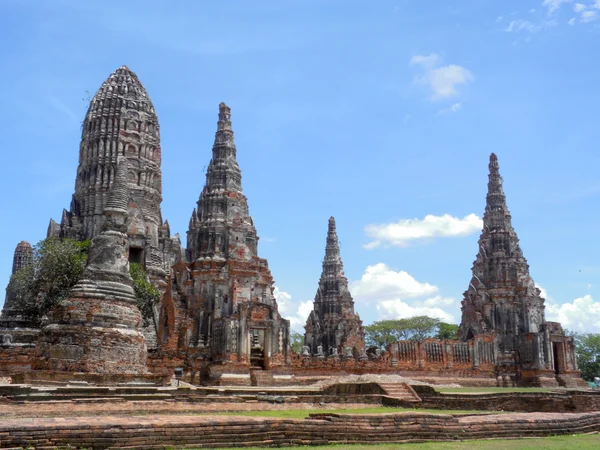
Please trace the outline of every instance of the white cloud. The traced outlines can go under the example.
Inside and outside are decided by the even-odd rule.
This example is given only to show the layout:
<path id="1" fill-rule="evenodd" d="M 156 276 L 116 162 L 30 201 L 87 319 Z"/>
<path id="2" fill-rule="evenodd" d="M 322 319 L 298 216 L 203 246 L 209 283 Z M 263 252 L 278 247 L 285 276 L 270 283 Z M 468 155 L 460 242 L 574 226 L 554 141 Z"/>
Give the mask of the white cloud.
<path id="1" fill-rule="evenodd" d="M 503 30 L 506 32 L 519 32 L 523 31 L 531 33 L 536 33 L 541 29 L 541 25 L 536 25 L 529 21 L 520 19 L 518 20 L 511 21 L 509 25 Z"/>
<path id="2" fill-rule="evenodd" d="M 415 77 L 414 83 L 428 86 L 431 90 L 431 100 L 436 101 L 455 96 L 457 95 L 457 87 L 473 80 L 473 76 L 469 70 L 461 66 L 453 64 L 441 66 L 441 59 L 438 54 L 432 53 L 428 55 L 417 55 L 412 57 L 409 66 L 420 66 L 424 69 L 424 73 L 420 76 Z"/>
<path id="3" fill-rule="evenodd" d="M 369 237 L 374 240 L 363 246 L 368 249 L 376 248 L 382 244 L 403 247 L 407 246 L 414 242 L 418 242 L 429 241 L 435 238 L 441 238 L 467 236 L 482 230 L 483 224 L 482 219 L 475 214 L 470 214 L 462 218 L 455 217 L 448 214 L 440 216 L 428 215 L 423 219 L 403 219 L 395 223 L 385 224 L 370 224 L 365 227 L 365 231 Z"/>
<path id="4" fill-rule="evenodd" d="M 455 319 L 453 315 L 439 308 L 422 306 L 412 306 L 403 301 L 397 299 L 395 300 L 386 300 L 381 302 L 376 306 L 380 314 L 380 319 L 398 319 L 424 315 L 437 318 L 445 322 L 454 323 Z"/>
<path id="5" fill-rule="evenodd" d="M 420 65 L 426 68 L 432 68 L 438 65 L 441 61 L 440 56 L 434 53 L 427 55 L 417 55 L 412 57 L 410 61 L 410 65 L 412 66 L 416 65 Z"/>
<path id="6" fill-rule="evenodd" d="M 582 297 L 576 298 L 572 302 L 558 303 L 554 298 L 550 297 L 545 289 L 536 283 L 536 287 L 540 289 L 541 295 L 545 300 L 545 313 L 547 321 L 559 322 L 563 328 L 578 332 L 596 332 L 600 327 L 600 302 L 595 302 L 591 294 L 586 294 Z M 592 286 L 588 284 L 588 290 Z"/>
<path id="7" fill-rule="evenodd" d="M 580 3 L 576 3 L 573 8 L 573 10 L 577 13 L 579 13 L 583 11 L 587 8 L 585 4 Z"/>
<path id="8" fill-rule="evenodd" d="M 576 332 L 596 332 L 600 327 L 600 302 L 595 302 L 591 294 L 587 294 L 582 297 L 577 298 L 572 301 L 561 304 L 557 304 L 552 302 L 546 302 L 546 320 L 555 321 L 561 323 L 563 327 Z"/>
<path id="9" fill-rule="evenodd" d="M 562 5 L 563 4 L 570 3 L 573 1 L 571 0 L 544 0 L 542 4 L 544 6 L 548 8 L 548 14 L 552 14 L 558 10 Z"/>
<path id="10" fill-rule="evenodd" d="M 568 21 L 568 25 L 573 26 L 575 24 L 576 20 L 575 18 L 572 18 Z"/>
<path id="11" fill-rule="evenodd" d="M 442 109 L 435 115 L 438 115 L 449 114 L 459 112 L 462 107 L 462 103 L 458 103 L 452 104 L 450 107 Z"/>
<path id="12" fill-rule="evenodd" d="M 457 87 L 468 83 L 473 80 L 473 76 L 470 71 L 462 66 L 452 64 L 444 66 L 430 69 L 423 75 L 414 79 L 416 83 L 428 86 L 432 92 L 431 99 L 435 101 L 455 96 L 457 95 Z"/>
<path id="13" fill-rule="evenodd" d="M 292 301 L 292 297 L 288 292 L 281 291 L 276 285 L 273 290 L 273 294 L 277 301 L 279 312 L 283 318 L 290 320 L 290 325 L 292 329 L 303 334 L 304 330 L 304 326 L 309 315 L 313 308 L 314 302 L 310 300 L 302 302 L 296 302 Z"/>
<path id="14" fill-rule="evenodd" d="M 438 287 L 429 283 L 419 281 L 405 271 L 396 271 L 383 263 L 367 266 L 360 280 L 351 282 L 350 289 L 355 300 L 359 303 L 374 306 L 378 313 L 378 319 L 391 319 L 406 318 L 421 315 L 425 315 L 439 318 L 444 321 L 455 323 L 455 317 L 443 308 L 455 305 L 455 300 L 438 294 Z"/>
<path id="15" fill-rule="evenodd" d="M 356 299 L 369 299 L 367 300 L 382 299 L 392 297 L 398 297 L 402 299 L 436 294 L 439 291 L 437 287 L 427 283 L 420 283 L 408 273 L 404 271 L 397 272 L 393 270 L 384 263 L 380 263 L 367 266 L 364 273 L 359 281 L 352 282 L 350 286 L 351 292 Z"/>
<path id="16" fill-rule="evenodd" d="M 581 14 L 581 22 L 584 23 L 588 23 L 598 19 L 598 15 L 597 11 L 583 11 Z"/>
<path id="17" fill-rule="evenodd" d="M 503 20 L 503 16 L 498 16 L 496 20 L 497 23 L 502 21 Z"/>
<path id="18" fill-rule="evenodd" d="M 593 5 L 594 8 L 599 9 L 600 9 L 600 0 L 595 0 L 595 3 Z"/>

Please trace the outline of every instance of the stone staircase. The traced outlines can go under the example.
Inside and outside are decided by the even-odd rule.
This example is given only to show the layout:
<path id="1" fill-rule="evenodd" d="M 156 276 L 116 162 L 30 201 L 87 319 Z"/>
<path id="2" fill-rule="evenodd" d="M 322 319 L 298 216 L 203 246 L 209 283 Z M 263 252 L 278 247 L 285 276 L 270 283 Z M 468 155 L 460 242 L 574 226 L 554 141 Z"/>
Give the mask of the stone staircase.
<path id="1" fill-rule="evenodd" d="M 569 388 L 589 388 L 589 385 L 581 377 L 577 377 L 566 375 L 559 374 L 555 376 L 558 382 L 559 386 Z"/>
<path id="2" fill-rule="evenodd" d="M 274 381 L 273 376 L 270 370 L 265 370 L 258 368 L 250 368 L 251 386 L 274 386 Z"/>
<path id="3" fill-rule="evenodd" d="M 400 400 L 410 402 L 420 402 L 421 399 L 418 395 L 410 386 L 405 383 L 378 383 L 380 387 L 384 390 L 387 396 Z"/>

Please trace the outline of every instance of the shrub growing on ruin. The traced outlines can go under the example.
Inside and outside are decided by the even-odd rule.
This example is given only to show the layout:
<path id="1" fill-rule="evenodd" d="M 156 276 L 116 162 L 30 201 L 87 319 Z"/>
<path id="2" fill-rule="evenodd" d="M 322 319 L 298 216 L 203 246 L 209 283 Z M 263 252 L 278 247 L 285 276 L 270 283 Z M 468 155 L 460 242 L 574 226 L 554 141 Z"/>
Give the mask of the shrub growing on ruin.
<path id="1" fill-rule="evenodd" d="M 155 286 L 150 283 L 146 272 L 141 264 L 137 263 L 130 263 L 130 273 L 133 280 L 133 285 L 138 307 L 142 315 L 144 322 L 144 326 L 153 325 L 157 332 L 157 324 L 155 310 L 155 306 L 159 303 L 161 296 L 160 292 Z"/>
<path id="2" fill-rule="evenodd" d="M 21 269 L 12 276 L 9 286 L 17 291 L 21 297 L 35 300 L 28 302 L 31 308 L 36 310 L 40 317 L 47 313 L 52 306 L 67 297 L 70 289 L 75 285 L 82 275 L 86 265 L 91 240 L 79 241 L 70 239 L 48 238 L 37 243 L 33 250 L 33 265 Z"/>

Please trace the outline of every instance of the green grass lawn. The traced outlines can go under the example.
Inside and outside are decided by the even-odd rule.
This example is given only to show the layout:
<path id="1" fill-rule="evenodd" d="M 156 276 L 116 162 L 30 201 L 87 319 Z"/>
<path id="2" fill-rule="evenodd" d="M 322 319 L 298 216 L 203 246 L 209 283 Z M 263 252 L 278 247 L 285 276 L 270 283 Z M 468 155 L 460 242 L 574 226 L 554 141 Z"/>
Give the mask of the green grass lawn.
<path id="1" fill-rule="evenodd" d="M 252 411 L 228 412 L 207 413 L 207 414 L 247 416 L 256 417 L 267 417 L 286 418 L 303 419 L 307 417 L 311 414 L 322 413 L 353 414 L 370 414 L 393 413 L 400 413 L 413 412 L 422 413 L 445 414 L 489 414 L 489 411 L 466 410 L 443 410 L 408 408 L 376 407 L 370 408 L 344 409 L 320 409 L 286 410 Z M 492 413 L 498 414 L 496 411 Z"/>
<path id="2" fill-rule="evenodd" d="M 436 442 L 413 444 L 384 444 L 369 446 L 364 444 L 354 445 L 338 445 L 299 447 L 296 448 L 322 449 L 353 450 L 357 450 L 361 448 L 373 448 L 373 450 L 390 450 L 394 449 L 403 450 L 465 450 L 469 449 L 488 450 L 587 450 L 600 448 L 600 435 L 595 434 L 593 435 L 572 435 L 544 438 L 540 438 L 505 440 L 476 440 L 453 442 Z M 259 450 L 256 446 L 253 450 Z"/>
<path id="3" fill-rule="evenodd" d="M 493 393 L 507 393 L 520 392 L 525 393 L 532 392 L 530 393 L 541 392 L 551 392 L 556 389 L 548 388 L 512 388 L 490 387 L 434 387 L 437 392 L 444 393 L 469 393 L 467 394 L 476 393 L 482 394 Z"/>

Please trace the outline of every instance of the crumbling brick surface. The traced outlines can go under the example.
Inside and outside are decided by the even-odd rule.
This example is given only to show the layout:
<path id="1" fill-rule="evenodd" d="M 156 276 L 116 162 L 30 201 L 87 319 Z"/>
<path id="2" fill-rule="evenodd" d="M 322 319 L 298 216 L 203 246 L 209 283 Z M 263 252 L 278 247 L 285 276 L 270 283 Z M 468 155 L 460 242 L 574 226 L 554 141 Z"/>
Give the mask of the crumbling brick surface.
<path id="1" fill-rule="evenodd" d="M 73 446 L 86 448 L 133 447 L 142 449 L 160 446 L 193 446 L 199 448 L 242 446 L 263 446 L 335 444 L 344 443 L 369 444 L 420 441 L 441 441 L 500 438 L 535 437 L 600 431 L 600 413 L 542 413 L 469 416 L 458 416 L 415 413 L 374 415 L 324 413 L 312 415 L 306 420 L 223 416 L 196 416 L 104 417 L 45 419 L 5 419 L 0 425 L 0 447 L 44 447 L 51 448 Z"/>

